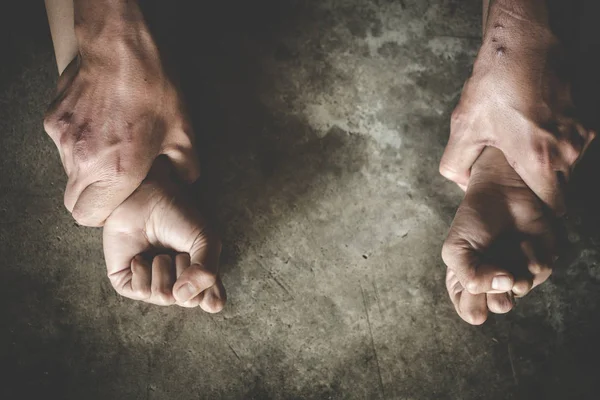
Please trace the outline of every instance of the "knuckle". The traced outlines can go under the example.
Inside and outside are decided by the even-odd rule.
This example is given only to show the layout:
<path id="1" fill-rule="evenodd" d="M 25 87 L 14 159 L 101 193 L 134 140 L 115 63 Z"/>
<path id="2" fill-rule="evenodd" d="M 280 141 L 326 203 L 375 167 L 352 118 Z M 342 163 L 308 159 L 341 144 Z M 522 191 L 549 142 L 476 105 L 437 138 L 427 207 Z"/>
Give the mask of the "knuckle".
<path id="1" fill-rule="evenodd" d="M 461 174 L 457 172 L 456 168 L 455 168 L 448 162 L 446 158 L 443 158 L 439 166 L 438 170 L 441 175 L 448 180 L 453 182 L 462 184 L 466 184 L 465 179 L 462 178 Z"/>
<path id="2" fill-rule="evenodd" d="M 529 266 L 529 271 L 532 273 L 530 274 L 536 275 L 540 274 L 544 269 L 539 263 L 531 263 Z"/>
<path id="3" fill-rule="evenodd" d="M 594 130 L 586 130 L 587 136 L 586 134 L 585 140 L 586 138 L 586 143 L 589 143 L 593 141 L 597 136 L 597 132 Z"/>
<path id="4" fill-rule="evenodd" d="M 148 288 L 140 288 L 134 291 L 134 293 L 136 299 L 141 300 L 147 300 L 151 297 L 152 293 L 150 289 Z"/>
<path id="5" fill-rule="evenodd" d="M 562 145 L 562 155 L 565 162 L 570 166 L 574 165 L 580 157 L 582 151 L 582 147 L 572 141 L 565 141 Z"/>
<path id="6" fill-rule="evenodd" d="M 463 284 L 466 290 L 471 293 L 478 293 L 479 291 L 479 287 L 480 287 L 479 283 L 476 279 L 470 278 L 465 278 L 465 282 Z"/>
<path id="7" fill-rule="evenodd" d="M 73 113 L 67 112 L 60 113 L 56 111 L 47 112 L 43 120 L 43 126 L 45 131 L 49 136 L 55 140 L 60 141 L 61 145 L 66 139 L 67 133 L 72 125 Z"/>
<path id="8" fill-rule="evenodd" d="M 464 120 L 465 115 L 463 110 L 460 104 L 453 110 L 453 111 L 450 118 L 452 128 L 453 127 L 454 127 L 461 124 L 460 123 Z"/>
<path id="9" fill-rule="evenodd" d="M 49 113 L 47 114 L 46 114 L 43 120 L 43 126 L 45 131 L 49 136 L 53 137 L 55 136 L 57 131 L 57 127 L 55 119 L 53 114 Z"/>
<path id="10" fill-rule="evenodd" d="M 452 241 L 448 239 L 446 239 L 442 246 L 441 255 L 443 262 L 445 263 L 448 268 L 453 269 L 454 264 L 455 254 L 456 248 Z"/>
<path id="11" fill-rule="evenodd" d="M 109 274 L 108 277 L 111 285 L 117 294 L 123 296 L 124 290 L 123 292 L 123 287 L 122 280 L 120 275 L 113 274 Z"/>

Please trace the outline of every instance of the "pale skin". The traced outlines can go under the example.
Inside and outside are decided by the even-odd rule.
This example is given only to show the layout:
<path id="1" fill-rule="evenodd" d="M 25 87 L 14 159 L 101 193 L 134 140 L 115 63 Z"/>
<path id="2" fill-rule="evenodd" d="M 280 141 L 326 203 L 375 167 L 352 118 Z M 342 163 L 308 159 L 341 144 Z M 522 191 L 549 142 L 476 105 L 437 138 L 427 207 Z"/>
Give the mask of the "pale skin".
<path id="1" fill-rule="evenodd" d="M 45 0 L 60 76 L 56 98 L 48 109 L 44 128 L 55 142 L 69 179 L 65 193 L 65 205 L 81 225 L 104 226 L 104 246 L 109 278 L 118 293 L 129 298 L 161 305 L 199 306 L 210 313 L 222 309 L 226 295 L 218 274 L 219 242 L 198 213 L 186 202 L 182 184 L 172 184 L 168 171 L 173 167 L 181 181 L 191 182 L 200 175 L 192 133 L 182 98 L 173 78 L 165 71 L 160 54 L 135 0 Z M 467 191 L 443 247 L 443 258 L 448 267 L 447 291 L 459 315 L 470 324 L 482 324 L 489 312 L 504 313 L 513 308 L 512 296 L 523 296 L 549 277 L 554 256 L 553 217 L 564 212 L 564 188 L 574 167 L 596 135 L 576 120 L 568 82 L 555 71 L 561 60 L 561 45 L 550 29 L 546 0 L 483 0 L 483 44 L 452 118 L 450 138 L 440 164 L 440 173 Z M 517 256 L 518 262 L 494 261 L 490 254 L 499 246 Z M 506 235 L 521 238 L 517 241 L 503 242 Z"/>
<path id="2" fill-rule="evenodd" d="M 200 172 L 193 147 L 193 139 L 183 104 L 176 88 L 162 69 L 149 33 L 139 26 L 143 22 L 138 8 L 124 9 L 124 2 L 107 1 L 105 5 L 114 5 L 113 14 L 128 17 L 127 26 L 118 26 L 119 18 L 109 17 L 95 22 L 94 5 L 101 6 L 102 1 L 46 0 L 47 9 L 60 77 L 58 85 L 58 97 L 50 107 L 45 122 L 46 129 L 57 145 L 69 180 L 65 196 L 65 205 L 80 224 L 92 226 L 104 226 L 103 239 L 108 278 L 117 292 L 128 298 L 163 306 L 199 307 L 208 312 L 219 312 L 226 302 L 225 290 L 218 275 L 220 240 L 209 228 L 201 216 L 187 200 L 182 185 L 172 183 L 179 180 L 194 181 Z M 76 24 L 78 31 L 73 28 L 73 17 L 89 22 Z M 117 159 L 121 165 L 121 172 L 113 165 Z M 179 176 L 169 174 L 174 165 Z M 112 41 L 103 41 L 104 33 Z M 126 56 L 131 50 L 136 56 Z M 86 123 L 89 129 L 81 129 Z"/>
<path id="3" fill-rule="evenodd" d="M 64 200 L 65 205 L 78 223 L 87 226 L 102 226 L 109 214 L 136 189 L 147 175 L 155 159 L 160 155 L 167 156 L 183 180 L 191 182 L 199 177 L 199 163 L 194 148 L 194 136 L 181 95 L 171 76 L 166 72 L 161 57 L 137 4 L 122 0 L 75 1 L 47 0 L 48 16 L 58 18 L 50 21 L 53 40 L 61 44 L 56 46 L 59 70 L 63 70 L 58 83 L 57 94 L 47 110 L 44 125 L 46 131 L 56 144 L 68 179 Z M 75 22 L 74 30 L 63 28 L 72 14 Z M 75 53 L 75 59 L 67 61 Z"/>
<path id="4" fill-rule="evenodd" d="M 552 231 L 552 214 L 561 216 L 565 211 L 564 191 L 574 167 L 596 135 L 577 121 L 568 78 L 558 72 L 564 60 L 561 44 L 550 28 L 548 4 L 545 0 L 484 0 L 483 42 L 473 68 L 472 76 L 465 83 L 460 101 L 452 116 L 450 138 L 440 164 L 441 174 L 458 184 L 466 193 L 443 248 L 442 256 L 448 268 L 447 289 L 458 313 L 466 321 L 473 324 L 484 323 L 489 312 L 502 313 L 512 309 L 512 295 L 522 296 L 547 279 L 556 256 Z M 506 244 L 504 251 L 523 256 L 520 261 L 509 265 L 483 262 L 503 232 L 512 232 L 512 236 L 529 239 Z M 495 152 L 488 156 L 489 147 L 495 147 L 503 153 L 503 159 Z M 507 185 L 499 183 L 507 179 L 512 183 Z M 477 184 L 473 186 L 471 180 L 477 177 Z M 499 209 L 495 215 L 491 209 Z"/>
<path id="5" fill-rule="evenodd" d="M 201 215 L 188 200 L 184 192 L 185 188 L 175 183 L 176 179 L 170 172 L 169 161 L 162 157 L 155 161 L 148 177 L 135 192 L 122 203 L 108 218 L 103 229 L 103 242 L 109 280 L 118 293 L 128 298 L 164 306 L 177 305 L 190 308 L 200 306 L 203 310 L 213 313 L 222 310 L 226 300 L 225 290 L 218 273 L 221 242 L 210 229 Z"/>
<path id="6" fill-rule="evenodd" d="M 506 313 L 513 308 L 512 298 L 524 296 L 550 276 L 555 258 L 556 241 L 553 215 L 507 162 L 502 152 L 489 146 L 482 153 L 472 168 L 469 184 L 464 198 L 457 212 L 442 250 L 442 257 L 447 266 L 446 286 L 451 300 L 460 316 L 469 323 L 479 325 L 485 321 L 489 311 L 496 313 Z"/>

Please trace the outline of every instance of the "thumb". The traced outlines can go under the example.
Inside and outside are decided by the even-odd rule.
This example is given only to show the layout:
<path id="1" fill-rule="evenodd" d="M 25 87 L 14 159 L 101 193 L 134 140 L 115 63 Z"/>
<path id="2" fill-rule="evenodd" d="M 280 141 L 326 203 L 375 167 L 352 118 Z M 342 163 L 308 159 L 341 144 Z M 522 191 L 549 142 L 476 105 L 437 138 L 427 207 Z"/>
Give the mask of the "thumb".
<path id="1" fill-rule="evenodd" d="M 198 156 L 194 148 L 190 145 L 189 147 L 177 146 L 166 150 L 162 153 L 168 157 L 176 171 L 178 176 L 184 181 L 188 183 L 194 183 L 200 176 L 200 164 Z"/>
<path id="2" fill-rule="evenodd" d="M 449 180 L 455 182 L 464 192 L 469 182 L 471 168 L 483 150 L 485 146 L 473 144 L 468 142 L 468 138 L 463 135 L 451 134 L 447 145 L 442 156 L 439 167 L 440 174 Z"/>
<path id="3" fill-rule="evenodd" d="M 442 250 L 442 257 L 448 268 L 454 272 L 458 280 L 465 290 L 472 294 L 493 293 L 503 293 L 512 290 L 514 283 L 514 277 L 505 270 L 494 265 L 482 262 L 476 250 L 472 248 L 468 242 L 454 242 L 448 239 L 444 244 Z"/>

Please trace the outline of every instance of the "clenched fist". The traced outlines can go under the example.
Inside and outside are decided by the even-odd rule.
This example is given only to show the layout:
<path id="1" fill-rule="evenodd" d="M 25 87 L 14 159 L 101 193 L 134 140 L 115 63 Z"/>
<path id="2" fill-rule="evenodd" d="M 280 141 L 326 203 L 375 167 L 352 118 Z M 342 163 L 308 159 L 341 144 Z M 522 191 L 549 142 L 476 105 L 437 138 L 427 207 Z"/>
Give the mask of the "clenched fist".
<path id="1" fill-rule="evenodd" d="M 170 167 L 168 161 L 160 157 L 152 168 L 149 176 L 135 192 L 110 215 L 104 226 L 103 237 L 108 276 L 112 285 L 119 294 L 128 298 L 165 306 L 176 304 L 185 307 L 199 307 L 208 312 L 219 312 L 226 302 L 225 290 L 218 275 L 219 259 L 221 248 L 220 240 L 207 228 L 206 223 L 197 211 L 187 200 L 180 187 L 172 183 L 168 176 Z"/>
<path id="2" fill-rule="evenodd" d="M 564 187 L 568 181 L 573 168 L 595 136 L 593 132 L 581 124 L 577 117 L 571 95 L 571 89 L 565 67 L 565 59 L 562 47 L 551 31 L 545 1 L 533 0 L 520 1 L 512 0 L 493 1 L 489 11 L 483 44 L 476 59 L 472 74 L 465 84 L 460 101 L 452 116 L 450 138 L 440 164 L 440 173 L 457 184 L 464 190 L 469 183 L 470 169 L 485 147 L 492 146 L 501 150 L 510 164 L 523 180 L 543 202 L 558 214 L 565 212 Z"/>
<path id="3" fill-rule="evenodd" d="M 485 321 L 489 311 L 496 313 L 505 313 L 513 309 L 512 296 L 524 296 L 533 288 L 546 280 L 551 275 L 551 266 L 555 259 L 556 243 L 553 217 L 547 213 L 544 205 L 509 165 L 501 152 L 494 148 L 486 148 L 473 167 L 466 195 L 457 212 L 442 250 L 442 257 L 447 267 L 446 283 L 448 292 L 458 314 L 467 322 L 477 325 Z"/>
<path id="4" fill-rule="evenodd" d="M 44 122 L 45 129 L 58 148 L 68 180 L 64 198 L 65 205 L 79 224 L 87 226 L 101 226 L 112 211 L 134 192 L 147 175 L 155 159 L 162 154 L 167 156 L 185 181 L 193 181 L 199 176 L 199 167 L 193 144 L 194 138 L 181 95 L 165 70 L 159 52 L 135 2 L 112 1 L 87 2 L 75 1 L 75 17 L 78 54 L 59 78 L 57 93 L 47 112 Z"/>

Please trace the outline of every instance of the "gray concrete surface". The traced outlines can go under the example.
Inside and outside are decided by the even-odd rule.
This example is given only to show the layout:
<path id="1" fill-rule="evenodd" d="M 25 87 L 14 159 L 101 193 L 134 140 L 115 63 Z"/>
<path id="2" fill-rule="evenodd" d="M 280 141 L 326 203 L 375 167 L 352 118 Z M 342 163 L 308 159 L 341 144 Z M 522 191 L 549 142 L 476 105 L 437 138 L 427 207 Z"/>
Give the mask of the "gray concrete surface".
<path id="1" fill-rule="evenodd" d="M 576 186 L 562 267 L 544 287 L 520 302 L 510 315 L 491 318 L 483 327 L 469 327 L 456 316 L 444 290 L 444 267 L 438 252 L 462 193 L 437 175 L 437 164 L 448 134 L 448 119 L 480 43 L 480 1 L 472 0 L 387 1 L 381 0 L 261 1 L 195 7 L 181 2 L 173 11 L 160 4 L 155 21 L 179 66 L 199 137 L 204 176 L 196 191 L 224 238 L 222 271 L 230 302 L 222 313 L 212 316 L 193 310 L 155 307 L 117 297 L 105 276 L 100 231 L 76 226 L 61 204 L 65 177 L 52 141 L 43 133 L 41 119 L 57 78 L 42 1 L 18 3 L 10 13 L 1 5 L 0 126 L 0 330 L 0 398 L 115 399 L 596 399 L 598 382 L 600 274 L 597 225 L 594 161 L 586 161 Z M 598 64 L 578 63 L 583 72 L 595 73 Z M 581 54 L 596 52 L 584 43 Z M 587 82 L 581 92 L 595 87 Z"/>

